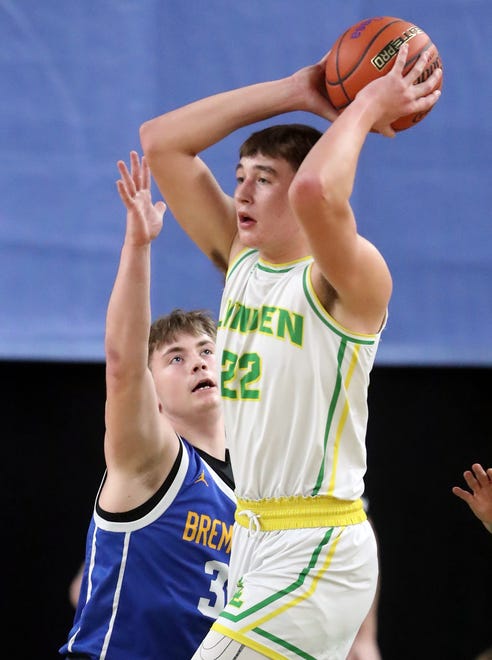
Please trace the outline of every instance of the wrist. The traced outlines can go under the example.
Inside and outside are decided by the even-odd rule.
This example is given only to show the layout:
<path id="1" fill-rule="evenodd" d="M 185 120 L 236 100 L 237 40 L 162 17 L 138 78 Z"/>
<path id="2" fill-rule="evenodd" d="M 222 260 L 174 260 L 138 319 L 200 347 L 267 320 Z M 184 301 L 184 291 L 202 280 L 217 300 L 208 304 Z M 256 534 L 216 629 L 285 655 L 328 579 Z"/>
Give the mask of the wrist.
<path id="1" fill-rule="evenodd" d="M 124 253 L 141 256 L 141 255 L 147 258 L 150 254 L 151 244 L 151 240 L 141 239 L 131 236 L 126 236 L 124 242 L 122 249 Z"/>
<path id="2" fill-rule="evenodd" d="M 382 108 L 381 100 L 371 87 L 365 87 L 357 94 L 351 105 L 354 105 L 359 108 L 361 113 L 370 125 L 371 130 L 375 125 L 384 121 L 381 110 Z"/>

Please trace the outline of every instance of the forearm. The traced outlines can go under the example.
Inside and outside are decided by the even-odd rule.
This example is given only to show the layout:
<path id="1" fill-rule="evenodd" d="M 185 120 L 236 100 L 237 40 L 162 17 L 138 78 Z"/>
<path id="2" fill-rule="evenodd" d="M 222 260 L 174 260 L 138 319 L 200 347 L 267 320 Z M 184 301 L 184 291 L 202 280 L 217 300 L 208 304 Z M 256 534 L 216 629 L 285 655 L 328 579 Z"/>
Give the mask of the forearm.
<path id="1" fill-rule="evenodd" d="M 350 199 L 353 190 L 359 158 L 366 139 L 374 123 L 375 113 L 371 105 L 356 99 L 332 124 L 307 156 L 298 171 L 298 176 L 314 176 L 319 178 L 322 191 L 327 202 L 339 200 L 343 204 Z"/>
<path id="2" fill-rule="evenodd" d="M 286 112 L 301 109 L 302 101 L 300 88 L 292 76 L 282 79 L 255 84 L 210 96 L 145 122 L 141 128 L 142 145 L 146 154 L 177 149 L 189 155 L 196 155 L 239 128 Z"/>
<path id="3" fill-rule="evenodd" d="M 146 368 L 148 352 L 148 339 L 151 320 L 150 299 L 150 244 L 134 246 L 125 242 L 122 249 L 119 267 L 107 310 L 105 343 L 107 366 L 113 368 L 119 373 L 123 370 L 141 370 Z"/>
<path id="4" fill-rule="evenodd" d="M 372 130 L 381 131 L 386 135 L 393 136 L 392 122 L 412 112 L 424 112 L 432 107 L 438 97 L 438 93 L 430 93 L 438 80 L 441 72 L 438 68 L 424 83 L 414 84 L 425 68 L 428 58 L 428 54 L 418 59 L 411 71 L 403 75 L 409 45 L 404 45 L 399 51 L 395 62 L 389 73 L 365 86 L 336 120 L 333 125 L 326 133 L 315 155 L 314 163 L 321 174 L 322 180 L 329 195 L 335 195 L 335 200 L 348 200 L 352 191 L 358 159 L 367 134 Z"/>

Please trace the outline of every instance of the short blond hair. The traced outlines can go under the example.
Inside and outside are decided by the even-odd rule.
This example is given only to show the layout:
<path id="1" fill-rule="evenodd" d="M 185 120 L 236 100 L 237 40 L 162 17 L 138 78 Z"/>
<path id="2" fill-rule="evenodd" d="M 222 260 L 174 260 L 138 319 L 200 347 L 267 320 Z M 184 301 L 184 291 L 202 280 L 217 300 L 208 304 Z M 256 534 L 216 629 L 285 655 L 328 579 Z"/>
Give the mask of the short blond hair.
<path id="1" fill-rule="evenodd" d="M 195 310 L 187 311 L 177 308 L 170 313 L 155 320 L 151 326 L 149 336 L 148 352 L 149 362 L 155 350 L 163 345 L 176 340 L 177 336 L 184 333 L 198 336 L 202 334 L 207 334 L 215 343 L 217 328 L 216 323 L 209 312 L 202 310 Z"/>

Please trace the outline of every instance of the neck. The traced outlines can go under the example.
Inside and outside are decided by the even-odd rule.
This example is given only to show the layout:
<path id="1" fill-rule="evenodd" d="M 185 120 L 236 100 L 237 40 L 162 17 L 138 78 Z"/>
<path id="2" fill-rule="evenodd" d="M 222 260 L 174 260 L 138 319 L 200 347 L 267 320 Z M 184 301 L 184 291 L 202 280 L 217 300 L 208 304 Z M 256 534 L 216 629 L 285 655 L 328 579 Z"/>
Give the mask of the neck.
<path id="1" fill-rule="evenodd" d="M 225 433 L 223 420 L 221 414 L 213 415 L 209 412 L 195 419 L 192 423 L 181 420 L 174 423 L 174 428 L 177 433 L 183 437 L 195 447 L 204 451 L 214 457 L 221 460 L 225 460 Z"/>
<path id="2" fill-rule="evenodd" d="M 311 252 L 306 248 L 295 248 L 293 249 L 277 250 L 259 249 L 259 255 L 262 260 L 274 264 L 280 264 L 293 262 L 310 256 Z"/>
<path id="3" fill-rule="evenodd" d="M 291 262 L 308 257 L 313 253 L 303 231 L 298 227 L 292 234 L 288 234 L 283 241 L 273 241 L 271 246 L 266 244 L 259 247 L 259 256 L 264 260 L 274 264 L 278 264 Z"/>

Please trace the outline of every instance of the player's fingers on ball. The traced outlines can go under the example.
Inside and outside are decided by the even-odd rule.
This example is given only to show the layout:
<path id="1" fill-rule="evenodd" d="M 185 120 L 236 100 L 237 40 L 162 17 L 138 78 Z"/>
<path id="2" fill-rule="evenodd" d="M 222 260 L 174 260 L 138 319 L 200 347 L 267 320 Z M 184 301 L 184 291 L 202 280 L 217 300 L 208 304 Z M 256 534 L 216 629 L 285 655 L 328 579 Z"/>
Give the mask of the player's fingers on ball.
<path id="1" fill-rule="evenodd" d="M 440 97 L 440 91 L 436 90 L 428 89 L 428 87 L 422 87 L 419 85 L 418 91 L 415 91 L 414 99 L 416 106 L 418 112 L 424 112 L 430 110 L 435 104 Z"/>
<path id="2" fill-rule="evenodd" d="M 422 106 L 421 111 L 428 111 L 433 107 L 440 97 L 440 93 L 439 90 L 435 90 L 420 99 L 420 102 L 422 102 Z"/>
<path id="3" fill-rule="evenodd" d="M 390 125 L 388 126 L 382 127 L 379 131 L 379 133 L 385 137 L 392 138 L 394 138 L 396 134 L 392 127 Z"/>
<path id="4" fill-rule="evenodd" d="M 435 90 L 436 86 L 437 86 L 442 75 L 442 70 L 438 67 L 425 81 L 421 82 L 415 82 L 414 87 L 419 95 L 429 95 L 433 90 L 440 92 L 436 96 L 439 97 L 441 90 Z"/>
<path id="5" fill-rule="evenodd" d="M 407 42 L 401 46 L 399 50 L 392 70 L 399 75 L 401 75 L 405 66 L 406 60 L 408 53 L 408 47 L 409 49 Z"/>
<path id="6" fill-rule="evenodd" d="M 429 50 L 428 50 L 420 54 L 415 64 L 408 74 L 409 77 L 415 84 L 418 83 L 425 69 L 429 62 L 430 58 L 430 54 Z"/>

